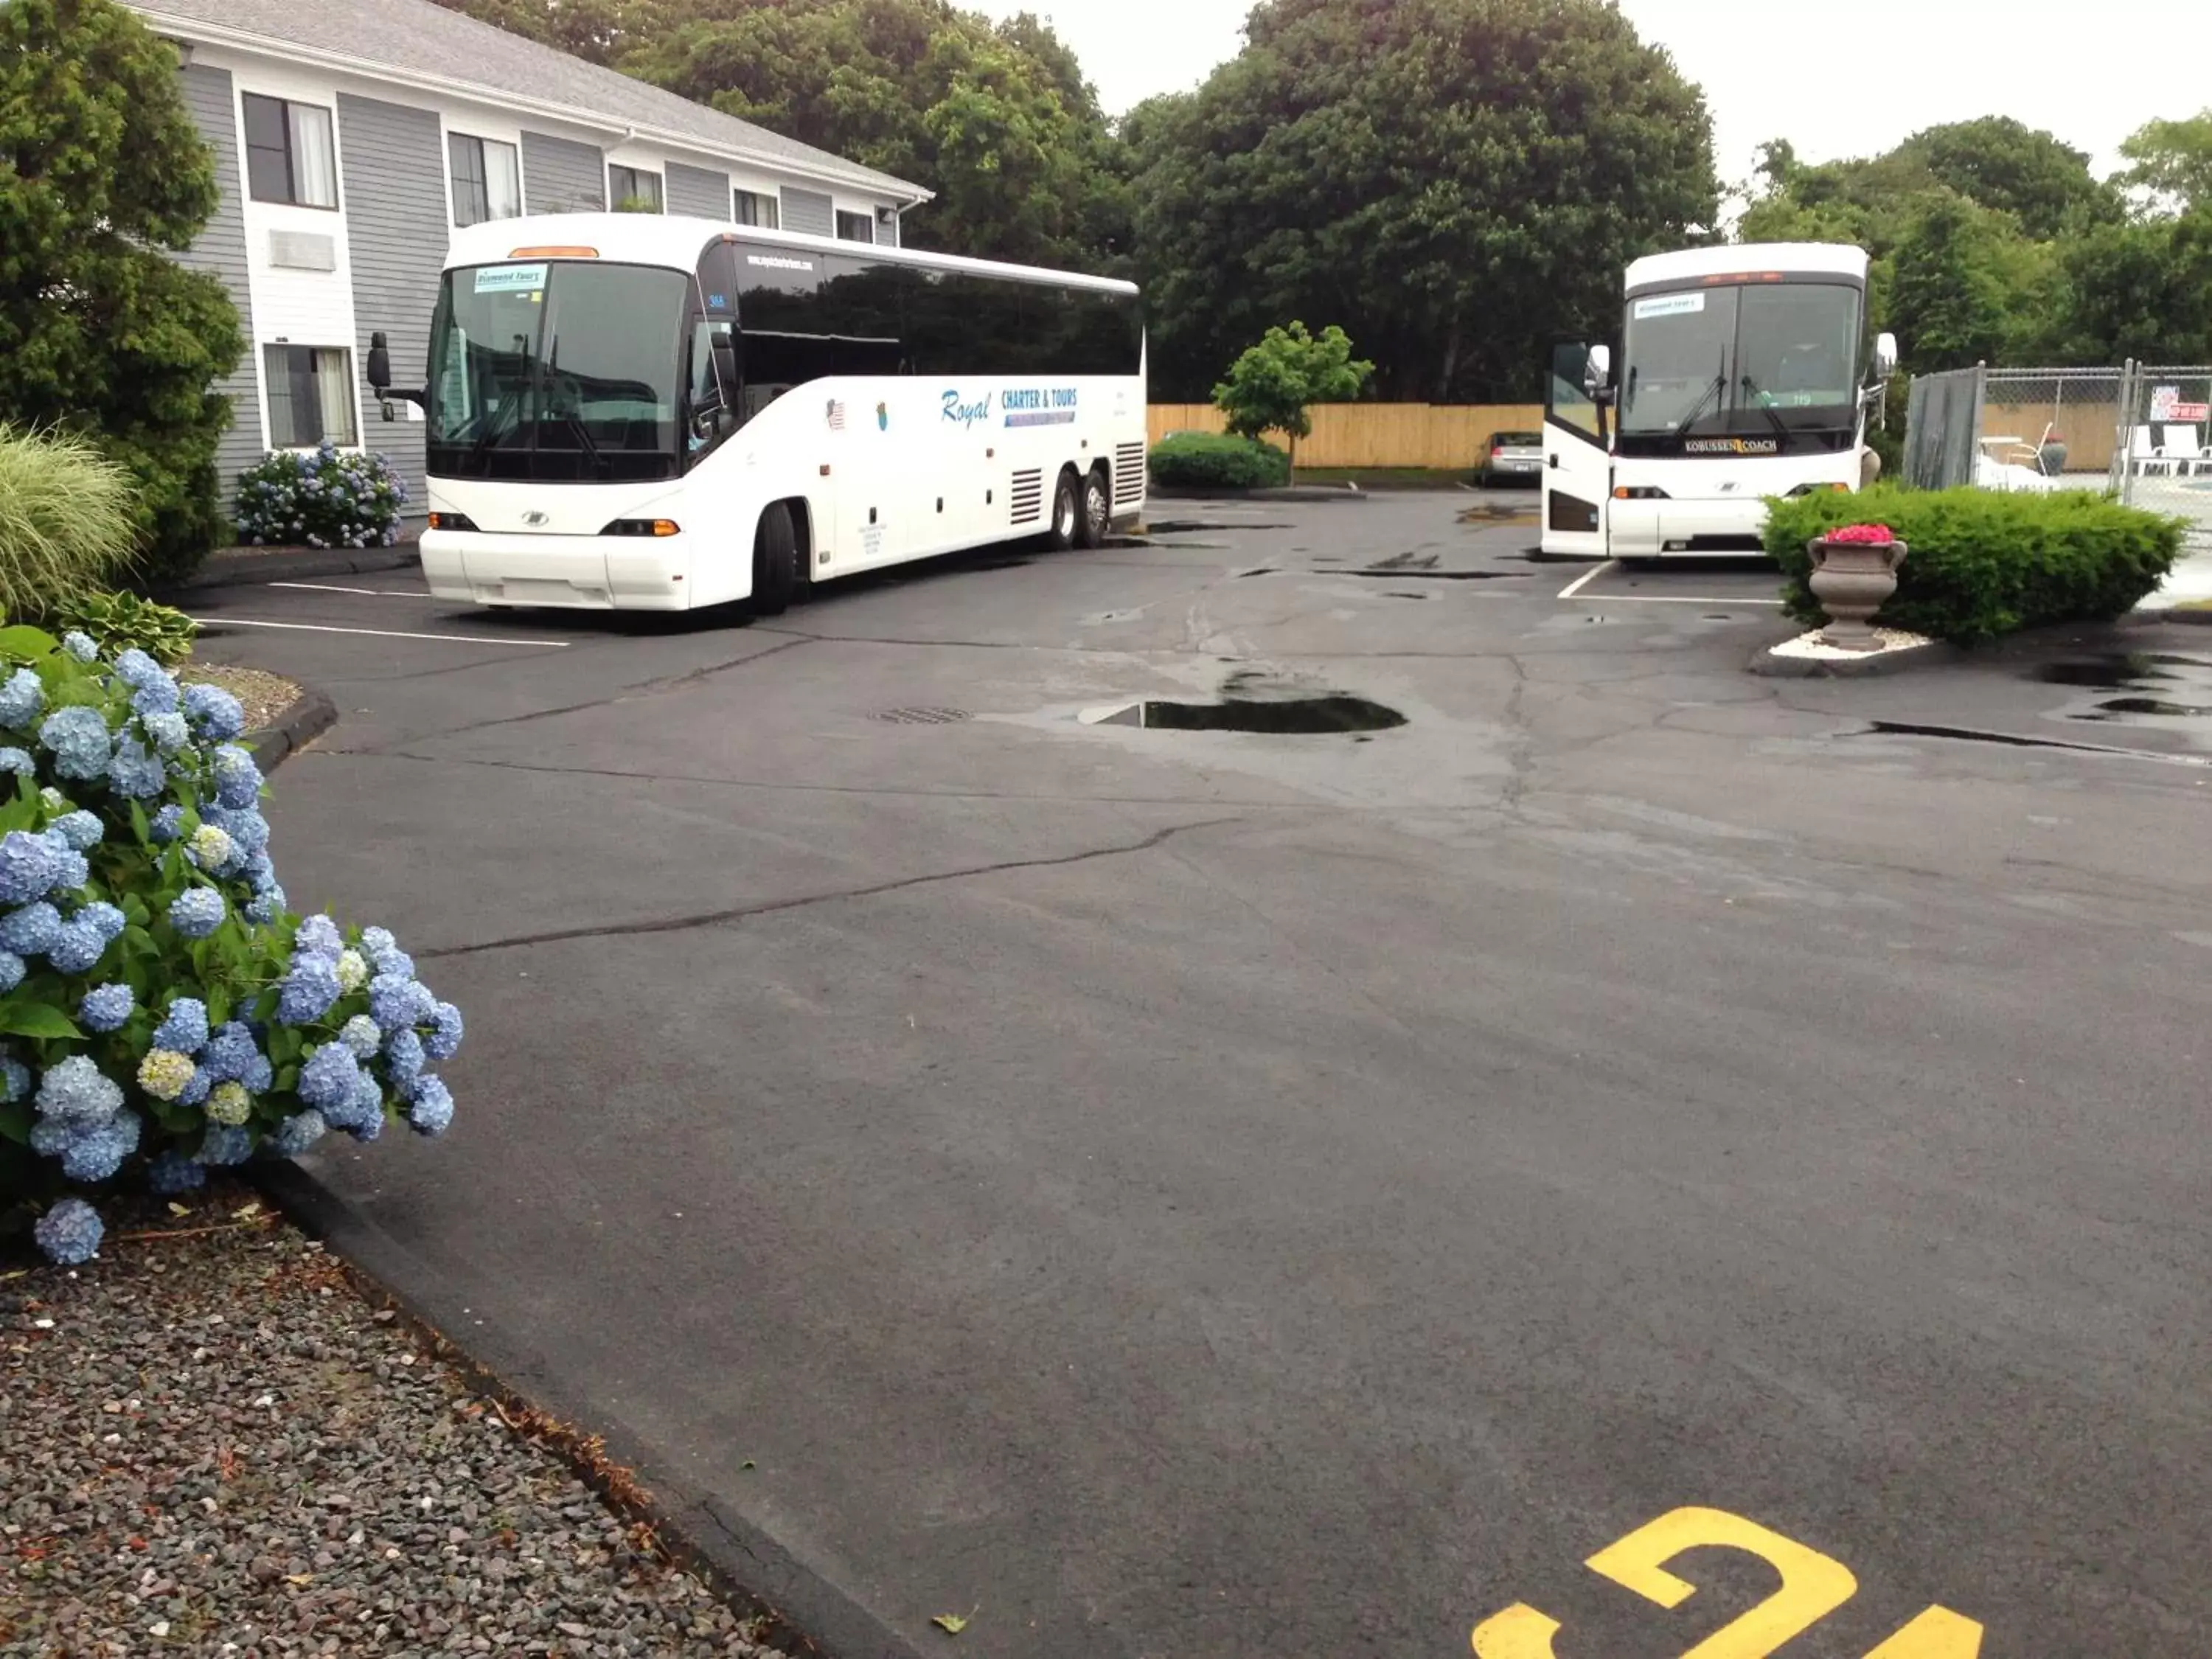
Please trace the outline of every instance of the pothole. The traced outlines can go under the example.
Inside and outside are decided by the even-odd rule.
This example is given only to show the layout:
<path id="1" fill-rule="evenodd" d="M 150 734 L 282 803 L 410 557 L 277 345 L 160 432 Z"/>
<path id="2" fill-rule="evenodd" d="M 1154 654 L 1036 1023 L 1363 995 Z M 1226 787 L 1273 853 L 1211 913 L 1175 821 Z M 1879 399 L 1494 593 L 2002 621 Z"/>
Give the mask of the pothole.
<path id="1" fill-rule="evenodd" d="M 1148 700 L 1085 712 L 1081 717 L 1086 723 L 1188 732 L 1227 732 L 1277 735 L 1328 735 L 1388 730 L 1407 724 L 1399 711 L 1367 699 L 1343 693 L 1266 699 L 1232 697 L 1210 702 Z"/>

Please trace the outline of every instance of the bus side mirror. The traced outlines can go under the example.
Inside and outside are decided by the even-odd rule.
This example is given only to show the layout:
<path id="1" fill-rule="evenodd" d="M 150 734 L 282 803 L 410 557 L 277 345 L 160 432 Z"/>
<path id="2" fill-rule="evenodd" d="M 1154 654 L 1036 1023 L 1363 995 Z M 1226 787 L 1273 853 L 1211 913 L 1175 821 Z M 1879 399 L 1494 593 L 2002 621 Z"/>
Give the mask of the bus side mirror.
<path id="1" fill-rule="evenodd" d="M 372 333 L 368 361 L 367 374 L 369 385 L 380 397 L 390 389 L 392 376 L 386 337 L 382 331 Z M 387 410 L 386 419 L 392 418 Z"/>
<path id="2" fill-rule="evenodd" d="M 1585 372 L 1585 388 L 1594 398 L 1610 384 L 1610 369 L 1611 361 L 1609 346 L 1601 343 L 1589 347 Z"/>
<path id="3" fill-rule="evenodd" d="M 1885 382 L 1895 373 L 1899 359 L 1899 346 L 1893 332 L 1883 331 L 1878 335 L 1874 349 L 1874 365 L 1876 379 Z"/>

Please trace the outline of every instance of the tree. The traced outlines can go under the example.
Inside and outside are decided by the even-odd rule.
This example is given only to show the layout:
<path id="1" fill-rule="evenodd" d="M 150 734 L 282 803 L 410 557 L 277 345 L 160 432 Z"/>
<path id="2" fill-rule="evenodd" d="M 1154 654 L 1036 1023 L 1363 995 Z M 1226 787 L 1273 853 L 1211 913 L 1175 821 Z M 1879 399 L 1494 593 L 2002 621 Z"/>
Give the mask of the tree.
<path id="1" fill-rule="evenodd" d="M 222 532 L 215 447 L 231 410 L 212 384 L 235 366 L 242 348 L 235 308 L 216 277 L 182 268 L 167 255 L 189 247 L 217 203 L 214 164 L 177 91 L 175 52 L 114 0 L 15 0 L 0 9 L 0 421 L 72 429 L 88 435 L 133 473 L 140 488 L 139 525 L 151 574 L 175 574 L 196 563 Z"/>
<path id="2" fill-rule="evenodd" d="M 2155 220 L 2100 228 L 2065 251 L 2067 354 L 2078 361 L 2111 364 L 2130 357 L 2150 362 L 2194 363 L 2212 361 L 2212 207 L 2169 220 Z"/>
<path id="3" fill-rule="evenodd" d="M 2169 205 L 2185 209 L 2212 209 L 2212 106 L 2194 117 L 2182 119 L 2151 121 L 2122 143 L 2119 153 L 2134 165 L 2124 176 L 2125 182 L 2154 191 Z"/>
<path id="4" fill-rule="evenodd" d="M 988 258 L 1109 269 L 1128 244 L 1126 179 L 1104 119 L 1076 61 L 1045 25 L 1026 13 L 998 27 L 942 0 L 785 0 L 775 5 L 734 5 L 715 0 L 661 0 L 650 37 L 634 34 L 619 67 L 689 98 L 933 190 L 938 198 L 908 226 L 913 242 Z M 469 0 L 471 7 L 514 3 L 514 0 Z"/>
<path id="5" fill-rule="evenodd" d="M 1998 358 L 2007 333 L 2004 289 L 1996 267 L 1996 237 L 1967 204 L 1951 200 L 1936 202 L 1914 219 L 1895 248 L 1887 312 L 1908 365 L 1917 373 L 1954 368 Z"/>
<path id="6" fill-rule="evenodd" d="M 656 0 L 437 0 L 440 4 L 592 63 L 615 65 L 627 52 L 656 35 L 667 23 L 666 9 Z"/>
<path id="7" fill-rule="evenodd" d="M 1231 367 L 1227 380 L 1213 387 L 1212 402 L 1224 413 L 1229 431 L 1255 441 L 1272 430 L 1284 432 L 1294 441 L 1311 434 L 1310 404 L 1321 403 L 1353 400 L 1374 374 L 1374 363 L 1352 358 L 1352 343 L 1341 327 L 1332 324 L 1316 337 L 1301 320 L 1285 327 L 1271 327 L 1258 343 L 1243 351 Z"/>
<path id="8" fill-rule="evenodd" d="M 2064 144 L 2047 131 L 2032 130 L 2010 117 L 1989 116 L 1925 129 L 1905 140 L 1893 155 L 1923 167 L 1929 178 L 1984 209 L 2011 214 L 2029 239 L 2046 241 L 2099 223 L 2118 222 L 2124 212 L 2119 193 L 2092 174 L 2088 153 Z"/>
<path id="9" fill-rule="evenodd" d="M 1320 313 L 1341 317 L 1373 353 L 1384 396 L 1413 399 L 1528 394 L 1550 335 L 1603 325 L 1618 309 L 1620 271 L 1632 257 L 1686 240 L 1686 226 L 1715 216 L 1709 118 L 1701 97 L 1664 52 L 1644 43 L 1617 9 L 1595 0 L 1267 0 L 1250 14 L 1246 48 L 1191 95 L 1155 100 L 1129 116 L 1141 264 L 1151 291 L 1154 380 L 1170 396 L 1206 385 L 1211 368 L 1281 317 Z"/>

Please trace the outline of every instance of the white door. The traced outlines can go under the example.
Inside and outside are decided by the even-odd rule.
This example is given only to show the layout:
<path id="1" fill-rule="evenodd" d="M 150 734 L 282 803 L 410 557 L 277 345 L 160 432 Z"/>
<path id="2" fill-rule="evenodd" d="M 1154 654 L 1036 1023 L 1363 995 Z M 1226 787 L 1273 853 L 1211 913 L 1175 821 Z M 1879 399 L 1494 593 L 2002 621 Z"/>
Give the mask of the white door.
<path id="1" fill-rule="evenodd" d="M 1589 347 L 1575 342 L 1555 346 L 1547 380 L 1545 418 L 1541 548 L 1546 554 L 1603 557 L 1607 551 L 1607 516 L 1611 491 L 1612 460 L 1603 441 L 1601 412 L 1584 386 Z"/>

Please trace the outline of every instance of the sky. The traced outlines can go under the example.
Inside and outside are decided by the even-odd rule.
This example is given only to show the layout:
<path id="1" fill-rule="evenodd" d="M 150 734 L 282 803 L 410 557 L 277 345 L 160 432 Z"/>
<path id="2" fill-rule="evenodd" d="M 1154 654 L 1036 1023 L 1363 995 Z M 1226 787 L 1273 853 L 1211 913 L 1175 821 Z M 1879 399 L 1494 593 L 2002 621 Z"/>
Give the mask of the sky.
<path id="1" fill-rule="evenodd" d="M 2092 153 L 2100 173 L 2118 167 L 2118 143 L 2148 118 L 2188 115 L 2212 105 L 2212 0 L 1620 0 L 1644 40 L 1668 47 L 1688 77 L 1702 84 L 1715 119 L 1717 163 L 1724 184 L 1748 177 L 1760 142 L 1786 135 L 1806 161 L 1877 153 L 1923 126 L 1990 113 L 2011 115 Z M 994 18 L 1028 9 L 1047 17 L 1079 56 L 1111 112 L 1158 93 L 1188 89 L 1238 48 L 1249 0 L 961 0 Z"/>

